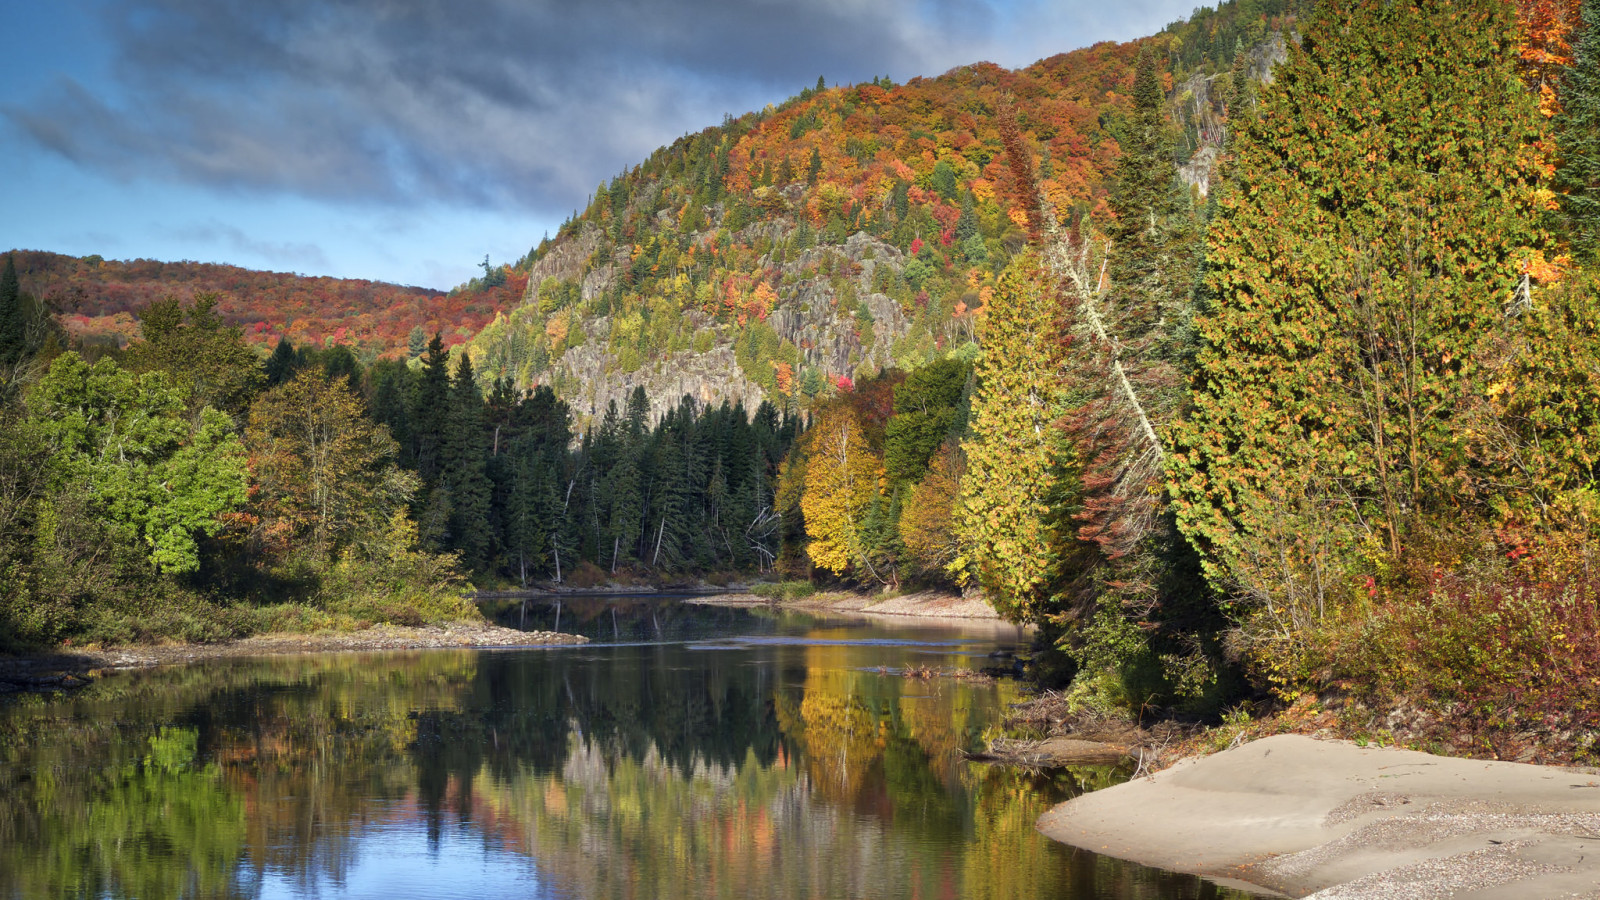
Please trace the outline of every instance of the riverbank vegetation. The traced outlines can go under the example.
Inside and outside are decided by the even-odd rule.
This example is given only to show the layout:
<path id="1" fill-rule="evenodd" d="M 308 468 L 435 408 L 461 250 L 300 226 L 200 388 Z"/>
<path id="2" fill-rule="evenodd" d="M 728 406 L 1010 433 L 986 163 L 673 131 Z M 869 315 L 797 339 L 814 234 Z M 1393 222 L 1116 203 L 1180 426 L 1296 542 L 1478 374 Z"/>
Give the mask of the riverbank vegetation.
<path id="1" fill-rule="evenodd" d="M 284 339 L 265 360 L 217 316 L 214 295 L 153 303 L 140 314 L 141 339 L 123 351 L 69 344 L 37 303 L 20 291 L 10 256 L 3 281 L 5 392 L 0 447 L 0 646 L 128 642 L 164 638 L 203 642 L 265 631 L 356 627 L 366 623 L 420 624 L 479 617 L 465 593 L 470 581 L 527 585 L 531 579 L 594 583 L 635 567 L 658 573 L 770 570 L 779 542 L 771 479 L 799 424 L 772 409 L 702 408 L 687 398 L 653 424 L 644 392 L 574 442 L 567 408 L 548 388 L 516 395 L 504 380 L 484 391 L 466 354 L 452 362 L 437 334 L 416 365 L 384 360 L 366 369 L 345 346 L 297 350 Z"/>
<path id="2" fill-rule="evenodd" d="M 1271 83 L 1241 95 L 1231 112 L 1223 178 L 1202 201 L 1173 177 L 1173 128 L 1162 115 L 1161 60 L 1147 53 L 1133 85 L 1136 127 L 1123 144 L 1109 214 L 1059 218 L 1046 191 L 1021 191 L 1032 246 L 1001 277 L 979 332 L 985 350 L 957 405 L 971 425 L 946 431 L 941 449 L 906 483 L 888 474 L 903 381 L 891 407 L 871 381 L 817 414 L 785 470 L 799 486 L 808 562 L 870 583 L 916 568 L 983 589 L 1006 616 L 1040 624 L 1070 659 L 1068 698 L 1090 707 L 1212 715 L 1247 700 L 1287 704 L 1337 692 L 1346 719 L 1404 709 L 1472 731 L 1478 749 L 1542 742 L 1577 757 L 1593 756 L 1597 599 L 1593 580 L 1600 357 L 1592 245 L 1596 10 L 1467 0 L 1410 4 L 1322 3 Z M 996 114 L 1018 184 L 1039 184 L 1039 152 L 1004 106 Z M 901 524 L 884 536 L 883 509 Z"/>

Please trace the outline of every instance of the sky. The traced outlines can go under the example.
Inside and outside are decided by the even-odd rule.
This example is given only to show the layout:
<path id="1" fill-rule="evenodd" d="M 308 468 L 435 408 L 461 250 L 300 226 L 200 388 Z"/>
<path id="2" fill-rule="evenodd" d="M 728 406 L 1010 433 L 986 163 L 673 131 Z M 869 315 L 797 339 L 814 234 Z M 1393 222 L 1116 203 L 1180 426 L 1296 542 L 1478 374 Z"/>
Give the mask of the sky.
<path id="1" fill-rule="evenodd" d="M 679 137 L 793 95 L 822 77 L 830 85 L 863 82 L 885 74 L 898 82 L 986 59 L 1011 68 L 1100 41 L 1146 36 L 1194 11 L 1190 0 L 384 0 L 0 0 L 0 224 L 0 247 L 130 259 L 191 260 L 448 289 L 481 272 L 480 261 L 515 262 L 583 205 L 596 186 Z"/>

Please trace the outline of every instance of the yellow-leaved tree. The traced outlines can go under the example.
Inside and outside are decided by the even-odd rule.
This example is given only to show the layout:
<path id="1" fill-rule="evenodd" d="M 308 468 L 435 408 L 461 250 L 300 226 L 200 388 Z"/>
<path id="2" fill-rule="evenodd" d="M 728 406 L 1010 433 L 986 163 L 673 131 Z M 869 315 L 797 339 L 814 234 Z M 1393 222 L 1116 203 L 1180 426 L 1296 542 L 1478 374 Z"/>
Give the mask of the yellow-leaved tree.
<path id="1" fill-rule="evenodd" d="M 864 552 L 861 527 L 870 506 L 879 493 L 884 472 L 882 458 L 869 445 L 856 411 L 847 404 L 839 403 L 823 409 L 813 427 L 801 506 L 809 539 L 808 554 L 817 565 L 841 574 L 858 565 L 870 571 L 871 565 Z"/>

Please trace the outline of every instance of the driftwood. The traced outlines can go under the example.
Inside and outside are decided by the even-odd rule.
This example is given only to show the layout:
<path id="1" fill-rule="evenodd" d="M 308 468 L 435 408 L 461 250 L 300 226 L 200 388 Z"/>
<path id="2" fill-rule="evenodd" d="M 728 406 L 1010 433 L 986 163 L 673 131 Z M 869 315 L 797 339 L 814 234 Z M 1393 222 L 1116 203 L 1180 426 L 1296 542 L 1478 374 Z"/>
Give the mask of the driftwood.
<path id="1" fill-rule="evenodd" d="M 1106 765 L 1119 763 L 1130 758 L 1134 752 L 1122 745 L 1064 737 L 1052 737 L 1041 740 L 1020 740 L 1001 738 L 992 740 L 986 752 L 963 754 L 969 760 L 1044 769 L 1081 765 Z"/>

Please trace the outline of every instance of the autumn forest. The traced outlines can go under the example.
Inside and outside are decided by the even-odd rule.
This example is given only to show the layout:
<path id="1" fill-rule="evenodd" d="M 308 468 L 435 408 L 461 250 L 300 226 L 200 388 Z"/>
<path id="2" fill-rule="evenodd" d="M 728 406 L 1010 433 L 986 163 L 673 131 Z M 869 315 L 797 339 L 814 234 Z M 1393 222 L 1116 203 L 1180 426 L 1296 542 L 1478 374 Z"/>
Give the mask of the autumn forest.
<path id="1" fill-rule="evenodd" d="M 201 265 L 10 252 L 0 287 L 0 647 L 230 638 L 256 632 L 475 618 L 471 588 L 772 581 L 772 589 L 979 592 L 1008 619 L 1040 627 L 1039 675 L 1092 709 L 1214 718 L 1247 702 L 1286 708 L 1330 688 L 1360 695 L 1374 710 L 1409 702 L 1494 743 L 1531 740 L 1573 759 L 1596 755 L 1600 601 L 1593 572 L 1600 501 L 1600 0 L 1231 0 L 1141 40 L 1075 50 L 1015 71 L 980 62 L 935 77 L 806 88 L 792 98 L 681 138 L 601 185 L 555 235 L 449 292 Z"/>

